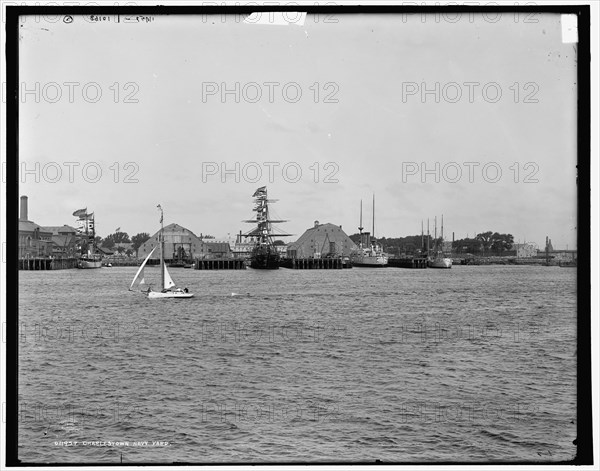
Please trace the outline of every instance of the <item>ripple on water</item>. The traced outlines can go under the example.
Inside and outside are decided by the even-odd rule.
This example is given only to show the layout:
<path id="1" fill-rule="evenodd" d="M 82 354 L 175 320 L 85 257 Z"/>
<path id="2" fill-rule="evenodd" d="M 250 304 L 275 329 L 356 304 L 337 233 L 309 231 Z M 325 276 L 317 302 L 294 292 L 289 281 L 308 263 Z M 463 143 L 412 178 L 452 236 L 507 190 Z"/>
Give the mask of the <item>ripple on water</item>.
<path id="1" fill-rule="evenodd" d="M 386 461 L 559 461 L 573 458 L 576 432 L 576 271 L 529 267 L 455 267 L 449 272 L 429 270 L 376 270 L 236 272 L 177 270 L 177 278 L 197 295 L 188 302 L 156 302 L 127 290 L 135 267 L 93 271 L 20 272 L 19 396 L 20 400 L 19 458 L 26 462 L 208 462 L 327 461 L 380 459 Z M 55 447 L 58 440 L 129 442 L 129 446 Z M 170 446 L 132 446 L 133 441 L 168 441 Z"/>

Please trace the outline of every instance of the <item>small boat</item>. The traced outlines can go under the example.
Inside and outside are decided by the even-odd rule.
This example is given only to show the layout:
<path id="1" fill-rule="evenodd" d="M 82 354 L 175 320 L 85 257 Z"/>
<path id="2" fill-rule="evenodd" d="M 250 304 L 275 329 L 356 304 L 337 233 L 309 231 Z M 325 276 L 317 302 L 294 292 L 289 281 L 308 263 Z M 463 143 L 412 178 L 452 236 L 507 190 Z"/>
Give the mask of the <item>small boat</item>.
<path id="1" fill-rule="evenodd" d="M 163 212 L 162 207 L 158 205 L 161 215 L 160 221 L 161 225 L 161 230 L 159 234 L 161 281 L 161 291 L 154 291 L 150 286 L 145 290 L 141 291 L 146 293 L 149 299 L 184 298 L 190 298 L 194 296 L 187 288 L 180 288 L 176 286 L 168 271 L 167 267 L 164 260 L 164 241 Z M 131 291 L 135 283 L 139 281 L 139 285 L 145 284 L 144 275 L 144 269 L 149 259 L 156 249 L 156 246 L 148 255 L 138 270 L 130 286 L 129 290 Z"/>
<path id="2" fill-rule="evenodd" d="M 433 255 L 430 255 L 428 259 L 428 268 L 448 269 L 452 267 L 452 259 L 445 256 L 439 245 L 443 246 L 443 216 L 442 214 L 441 236 L 439 240 L 437 238 L 437 219 L 435 219 L 435 242 L 434 251 Z M 429 240 L 429 221 L 428 223 L 428 242 Z"/>
<path id="3" fill-rule="evenodd" d="M 428 268 L 441 268 L 446 269 L 452 267 L 452 259 L 443 256 L 442 252 L 439 252 L 433 256 L 428 262 Z"/>
<path id="4" fill-rule="evenodd" d="M 360 206 L 360 224 L 358 228 L 359 230 L 360 239 L 358 252 L 352 255 L 351 262 L 352 266 L 359 267 L 372 267 L 370 268 L 384 267 L 388 267 L 388 256 L 384 253 L 381 245 L 377 243 L 374 237 L 375 213 L 375 199 L 373 195 L 373 234 L 367 232 L 363 233 L 362 214 L 362 199 Z"/>

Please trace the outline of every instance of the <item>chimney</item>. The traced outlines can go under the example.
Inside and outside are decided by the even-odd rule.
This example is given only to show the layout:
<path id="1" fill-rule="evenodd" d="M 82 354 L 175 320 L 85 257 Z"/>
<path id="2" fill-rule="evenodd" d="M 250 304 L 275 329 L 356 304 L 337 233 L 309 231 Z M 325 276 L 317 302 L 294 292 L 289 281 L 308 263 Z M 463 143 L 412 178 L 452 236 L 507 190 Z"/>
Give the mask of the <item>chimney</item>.
<path id="1" fill-rule="evenodd" d="M 21 196 L 20 201 L 20 220 L 23 221 L 28 221 L 28 197 L 26 196 Z"/>
<path id="2" fill-rule="evenodd" d="M 319 226 L 319 222 L 320 221 L 316 220 L 314 222 L 314 227 L 318 227 Z"/>

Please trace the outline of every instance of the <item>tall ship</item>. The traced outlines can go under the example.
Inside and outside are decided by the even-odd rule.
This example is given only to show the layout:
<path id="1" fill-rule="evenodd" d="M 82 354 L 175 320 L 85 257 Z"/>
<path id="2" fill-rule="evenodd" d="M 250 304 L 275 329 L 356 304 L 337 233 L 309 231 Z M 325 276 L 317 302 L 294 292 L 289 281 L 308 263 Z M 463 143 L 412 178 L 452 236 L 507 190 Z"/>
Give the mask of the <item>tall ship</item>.
<path id="1" fill-rule="evenodd" d="M 74 211 L 73 216 L 78 217 L 78 230 L 80 253 L 77 263 L 77 267 L 82 269 L 102 268 L 102 254 L 98 251 L 95 232 L 95 220 L 94 213 L 87 214 L 87 208 Z"/>
<path id="2" fill-rule="evenodd" d="M 360 237 L 359 246 L 357 253 L 353 254 L 351 258 L 352 265 L 358 267 L 387 267 L 388 263 L 388 256 L 383 252 L 383 248 L 376 240 L 374 236 L 375 228 L 375 198 L 373 195 L 373 225 L 372 234 L 368 232 L 363 233 L 362 208 L 362 199 L 360 206 L 360 223 L 358 228 Z"/>
<path id="3" fill-rule="evenodd" d="M 280 262 L 280 254 L 275 245 L 274 246 L 273 236 L 282 237 L 290 236 L 293 234 L 276 233 L 275 235 L 273 224 L 287 222 L 284 220 L 277 220 L 271 219 L 269 211 L 269 203 L 273 203 L 278 200 L 268 199 L 266 185 L 257 189 L 252 196 L 254 199 L 254 206 L 253 210 L 256 214 L 255 218 L 243 222 L 256 224 L 257 227 L 242 236 L 251 239 L 255 244 L 250 254 L 250 267 L 257 269 L 278 269 Z"/>
<path id="4" fill-rule="evenodd" d="M 433 253 L 428 252 L 428 267 L 433 268 L 448 269 L 452 267 L 452 259 L 447 257 L 444 253 L 443 248 L 443 216 L 442 214 L 441 231 L 441 236 L 439 240 L 437 237 L 437 219 L 435 219 L 434 228 L 435 226 L 435 233 Z M 428 243 L 429 241 L 429 234 L 428 235 Z"/>

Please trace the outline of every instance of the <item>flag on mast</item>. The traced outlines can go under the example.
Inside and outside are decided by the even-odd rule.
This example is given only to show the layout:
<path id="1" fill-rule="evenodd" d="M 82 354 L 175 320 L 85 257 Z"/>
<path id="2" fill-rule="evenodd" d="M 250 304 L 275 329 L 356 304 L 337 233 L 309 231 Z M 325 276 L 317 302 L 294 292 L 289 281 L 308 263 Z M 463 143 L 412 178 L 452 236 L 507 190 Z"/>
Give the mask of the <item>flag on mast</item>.
<path id="1" fill-rule="evenodd" d="M 266 194 L 266 186 L 265 186 L 258 188 L 255 192 L 252 197 L 256 197 L 263 196 Z"/>
<path id="2" fill-rule="evenodd" d="M 83 209 L 76 210 L 73 214 L 74 217 L 80 217 L 86 215 L 87 211 L 87 208 L 83 208 Z"/>
<path id="3" fill-rule="evenodd" d="M 163 213 L 162 208 L 160 204 L 158 204 L 157 207 L 161 212 L 161 213 L 160 221 L 159 221 L 162 225 L 163 221 Z"/>

